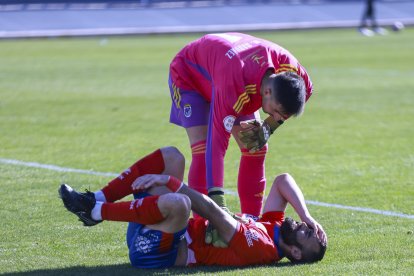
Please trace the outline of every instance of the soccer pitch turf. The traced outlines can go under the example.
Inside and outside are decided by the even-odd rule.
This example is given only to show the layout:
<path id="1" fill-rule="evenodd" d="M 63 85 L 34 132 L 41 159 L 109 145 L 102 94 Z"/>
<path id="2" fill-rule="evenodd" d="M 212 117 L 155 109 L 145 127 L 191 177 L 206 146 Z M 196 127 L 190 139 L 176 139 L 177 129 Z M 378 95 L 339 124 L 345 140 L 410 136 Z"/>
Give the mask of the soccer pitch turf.
<path id="1" fill-rule="evenodd" d="M 292 174 L 302 189 L 307 200 L 389 211 L 411 217 L 390 216 L 309 204 L 310 213 L 324 226 L 329 238 L 329 246 L 323 261 L 312 265 L 290 266 L 286 260 L 271 266 L 239 268 L 204 267 L 146 271 L 130 268 L 125 240 L 126 223 L 106 222 L 92 228 L 86 228 L 65 210 L 57 194 L 59 183 L 66 182 L 78 189 L 98 189 L 109 181 L 111 177 L 52 170 L 5 163 L 6 159 L 102 172 L 119 173 L 140 157 L 159 147 L 175 145 L 186 155 L 188 171 L 190 152 L 185 131 L 168 123 L 170 103 L 167 81 L 169 62 L 177 51 L 198 35 L 155 36 L 114 38 L 19 40 L 0 41 L 0 208 L 0 273 L 99 275 L 144 274 L 188 274 L 193 273 L 302 275 L 307 274 L 332 274 L 412 275 L 414 266 L 414 42 L 414 29 L 370 38 L 360 36 L 355 30 L 331 30 L 255 33 L 255 35 L 271 40 L 290 50 L 308 70 L 316 91 L 309 101 L 303 117 L 291 119 L 270 139 L 270 148 L 266 161 L 268 191 L 275 175 L 284 172 Z M 240 151 L 232 140 L 225 161 L 225 188 L 235 192 Z M 232 210 L 239 210 L 238 197 L 228 194 L 227 199 Z M 287 215 L 294 215 L 290 207 Z"/>

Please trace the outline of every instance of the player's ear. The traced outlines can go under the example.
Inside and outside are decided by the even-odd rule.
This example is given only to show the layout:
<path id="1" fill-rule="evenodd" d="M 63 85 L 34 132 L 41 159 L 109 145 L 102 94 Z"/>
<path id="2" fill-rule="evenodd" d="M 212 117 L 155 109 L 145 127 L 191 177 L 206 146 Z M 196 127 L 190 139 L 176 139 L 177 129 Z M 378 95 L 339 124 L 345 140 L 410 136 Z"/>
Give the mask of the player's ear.
<path id="1" fill-rule="evenodd" d="M 290 253 L 293 258 L 297 260 L 301 260 L 302 258 L 302 253 L 301 249 L 299 249 L 296 245 L 295 247 L 294 245 L 290 247 Z"/>

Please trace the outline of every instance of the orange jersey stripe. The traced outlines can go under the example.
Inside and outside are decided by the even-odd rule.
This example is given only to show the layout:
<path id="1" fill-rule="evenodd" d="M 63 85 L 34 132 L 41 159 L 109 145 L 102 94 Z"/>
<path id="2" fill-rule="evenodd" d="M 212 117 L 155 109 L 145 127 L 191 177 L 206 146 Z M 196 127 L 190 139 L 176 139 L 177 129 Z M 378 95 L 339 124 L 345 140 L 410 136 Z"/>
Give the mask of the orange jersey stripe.
<path id="1" fill-rule="evenodd" d="M 285 68 L 289 68 L 295 70 L 293 71 L 298 71 L 297 67 L 294 66 L 290 64 L 279 64 L 280 68 L 279 69 L 283 67 Z"/>
<path id="2" fill-rule="evenodd" d="M 249 94 L 254 94 L 257 92 L 255 84 L 253 84 L 245 86 L 245 92 L 240 95 L 236 103 L 234 104 L 233 109 L 238 113 L 240 112 L 244 105 L 245 104 L 250 101 Z"/>

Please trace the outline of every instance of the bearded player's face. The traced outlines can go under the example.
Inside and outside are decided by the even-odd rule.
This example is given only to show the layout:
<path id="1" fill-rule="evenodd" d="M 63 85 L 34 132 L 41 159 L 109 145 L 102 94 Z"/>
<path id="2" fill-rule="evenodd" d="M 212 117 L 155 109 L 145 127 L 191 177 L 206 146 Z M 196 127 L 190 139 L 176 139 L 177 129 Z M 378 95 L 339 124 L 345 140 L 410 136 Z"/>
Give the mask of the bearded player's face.
<path id="1" fill-rule="evenodd" d="M 314 230 L 309 227 L 304 223 L 298 222 L 290 218 L 286 218 L 282 224 L 280 229 L 282 238 L 285 243 L 289 245 L 294 245 L 301 249 L 308 248 L 319 248 L 319 243 L 318 239 L 314 235 Z"/>

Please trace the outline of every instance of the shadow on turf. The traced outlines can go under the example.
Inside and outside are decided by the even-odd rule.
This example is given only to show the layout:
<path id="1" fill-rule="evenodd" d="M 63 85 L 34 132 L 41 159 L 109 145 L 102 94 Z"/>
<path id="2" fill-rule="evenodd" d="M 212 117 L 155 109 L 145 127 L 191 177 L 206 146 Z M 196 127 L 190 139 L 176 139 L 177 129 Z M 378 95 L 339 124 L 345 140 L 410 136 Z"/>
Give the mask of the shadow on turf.
<path id="1" fill-rule="evenodd" d="M 109 275 L 170 275 L 202 273 L 216 273 L 228 271 L 233 271 L 254 268 L 252 267 L 231 267 L 209 266 L 204 266 L 189 268 L 152 269 L 138 269 L 134 268 L 129 264 L 122 264 L 118 265 L 113 265 L 94 267 L 77 266 L 66 268 L 36 270 L 24 272 L 18 272 L 3 274 L 2 275 L 30 276 L 35 275 Z M 272 268 L 276 269 L 279 267 L 291 266 L 292 264 L 288 262 L 282 262 L 284 263 L 279 263 L 272 266 L 266 266 L 266 268 Z"/>

